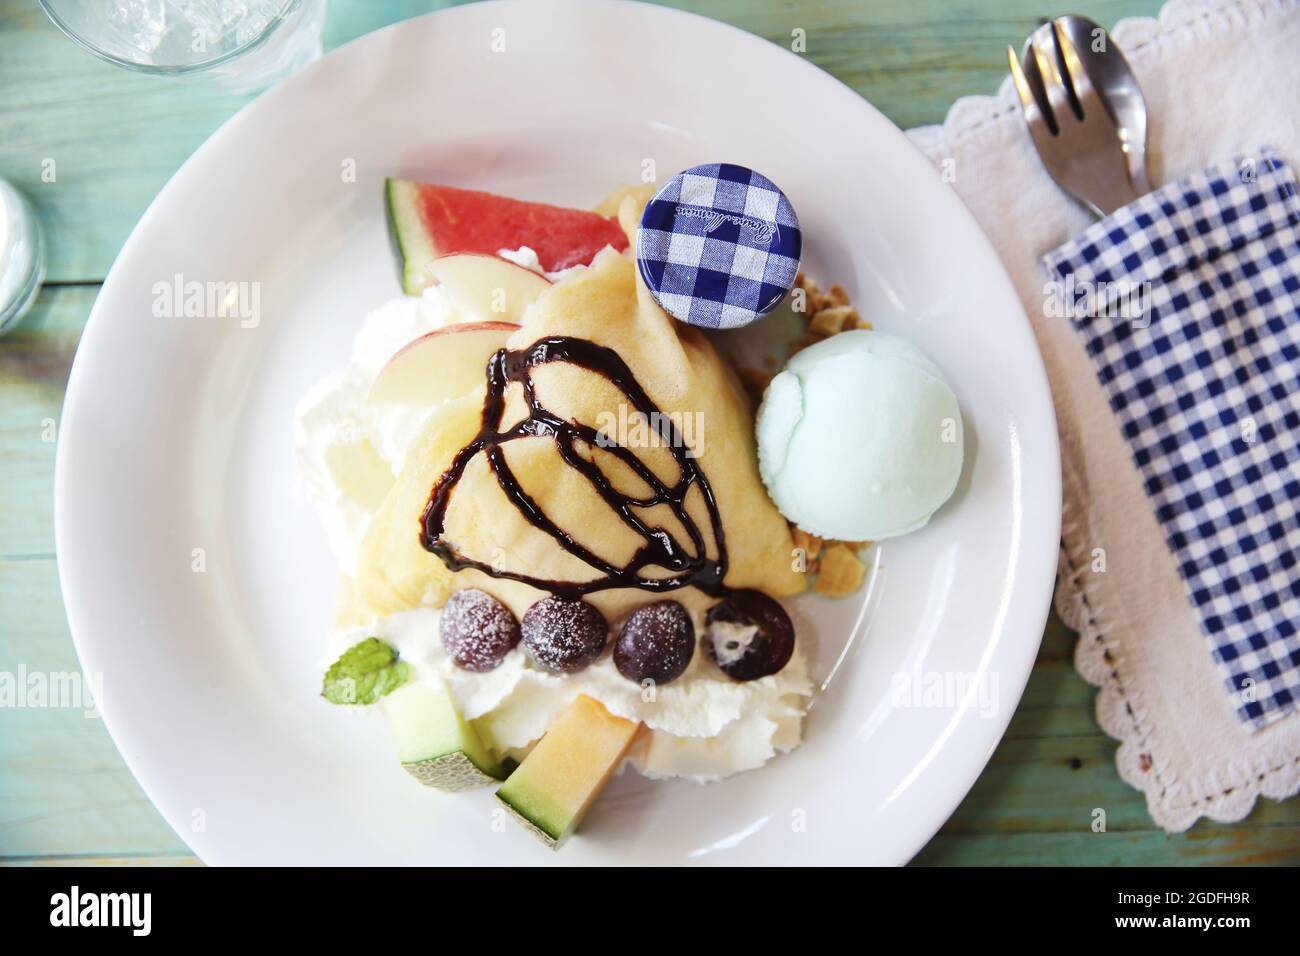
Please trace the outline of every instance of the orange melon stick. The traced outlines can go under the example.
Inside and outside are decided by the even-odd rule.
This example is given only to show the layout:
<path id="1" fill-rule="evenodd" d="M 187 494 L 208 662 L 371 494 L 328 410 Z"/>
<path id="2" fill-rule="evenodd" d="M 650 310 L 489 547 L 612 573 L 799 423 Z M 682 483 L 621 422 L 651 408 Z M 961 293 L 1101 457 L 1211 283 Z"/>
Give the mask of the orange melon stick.
<path id="1" fill-rule="evenodd" d="M 496 797 L 513 816 L 551 848 L 558 848 L 579 825 L 583 817 L 619 765 L 642 725 L 610 714 L 599 702 L 585 695 L 579 695 L 560 716 L 531 752 L 497 792 Z"/>

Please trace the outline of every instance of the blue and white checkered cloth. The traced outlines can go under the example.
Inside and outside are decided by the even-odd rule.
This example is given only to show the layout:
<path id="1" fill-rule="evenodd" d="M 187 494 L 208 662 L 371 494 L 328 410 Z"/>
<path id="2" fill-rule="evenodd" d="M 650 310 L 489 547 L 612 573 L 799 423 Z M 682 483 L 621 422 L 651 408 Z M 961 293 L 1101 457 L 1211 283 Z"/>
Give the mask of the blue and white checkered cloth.
<path id="1" fill-rule="evenodd" d="M 1126 440 L 1240 719 L 1259 728 L 1295 709 L 1300 701 L 1300 200 L 1293 170 L 1267 150 L 1260 155 L 1216 167 L 1158 190 L 1119 210 L 1043 260 L 1083 338 Z"/>
<path id="2" fill-rule="evenodd" d="M 637 243 L 638 265 L 645 284 L 663 308 L 679 320 L 704 328 L 723 329 L 745 326 L 775 308 L 793 286 L 801 254 L 801 233 L 795 213 L 785 195 L 767 178 L 743 166 L 722 163 L 696 166 L 674 176 L 651 199 L 643 213 Z"/>

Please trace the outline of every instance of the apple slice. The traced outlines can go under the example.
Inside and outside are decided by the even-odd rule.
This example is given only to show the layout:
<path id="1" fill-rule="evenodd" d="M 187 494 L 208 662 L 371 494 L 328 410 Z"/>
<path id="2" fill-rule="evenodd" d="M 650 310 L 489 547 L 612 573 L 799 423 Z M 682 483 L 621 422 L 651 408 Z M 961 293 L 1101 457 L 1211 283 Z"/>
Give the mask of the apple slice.
<path id="1" fill-rule="evenodd" d="M 467 394 L 484 382 L 487 363 L 494 353 L 504 347 L 507 338 L 520 327 L 512 322 L 475 322 L 446 326 L 413 340 L 394 354 L 380 370 L 369 390 L 368 399 L 373 404 L 397 404 L 429 407 Z"/>
<path id="2" fill-rule="evenodd" d="M 436 258 L 429 262 L 427 270 L 434 282 L 443 288 L 463 311 L 480 321 L 519 322 L 529 305 L 551 286 L 550 281 L 536 272 L 495 256 L 479 254 L 454 254 Z"/>

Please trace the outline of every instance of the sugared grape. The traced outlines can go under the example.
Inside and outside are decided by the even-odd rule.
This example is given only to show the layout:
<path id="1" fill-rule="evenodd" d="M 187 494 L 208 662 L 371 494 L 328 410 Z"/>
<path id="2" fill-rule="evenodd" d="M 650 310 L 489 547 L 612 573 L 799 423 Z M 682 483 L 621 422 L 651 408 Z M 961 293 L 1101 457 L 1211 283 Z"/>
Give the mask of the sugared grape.
<path id="1" fill-rule="evenodd" d="M 572 673 L 584 669 L 600 655 L 608 639 L 608 625 L 602 614 L 592 605 L 582 600 L 552 596 L 537 602 L 525 613 L 522 623 L 522 639 L 529 656 L 538 666 L 555 673 Z"/>
<path id="2" fill-rule="evenodd" d="M 463 669 L 475 672 L 491 671 L 501 664 L 508 652 L 519 643 L 521 634 L 519 624 L 512 613 L 494 597 L 479 589 L 464 589 L 453 594 L 443 608 L 440 621 L 441 636 L 444 648 L 455 664 Z"/>
<path id="3" fill-rule="evenodd" d="M 633 613 L 623 625 L 614 646 L 613 659 L 616 667 L 623 676 L 638 683 L 649 679 L 659 685 L 667 684 L 681 675 L 690 663 L 695 647 L 695 631 L 690 615 L 680 603 L 673 601 L 662 601 L 642 607 Z"/>
<path id="4" fill-rule="evenodd" d="M 706 619 L 706 634 L 703 641 L 709 654 L 723 672 L 737 681 L 755 680 L 779 672 L 789 661 L 793 653 L 795 638 L 792 622 L 783 607 L 773 599 L 756 590 L 738 590 L 709 610 Z"/>

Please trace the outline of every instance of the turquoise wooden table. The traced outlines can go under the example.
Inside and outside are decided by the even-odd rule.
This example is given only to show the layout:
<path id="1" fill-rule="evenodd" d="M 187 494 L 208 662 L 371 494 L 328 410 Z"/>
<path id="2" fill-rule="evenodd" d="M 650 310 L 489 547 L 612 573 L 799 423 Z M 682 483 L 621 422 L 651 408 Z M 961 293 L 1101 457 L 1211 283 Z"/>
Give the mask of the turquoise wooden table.
<path id="1" fill-rule="evenodd" d="M 140 214 L 181 162 L 245 101 L 217 91 L 128 73 L 96 61 L 58 33 L 32 1 L 0 3 L 0 172 L 33 198 L 48 238 L 48 280 L 32 313 L 0 348 L 0 672 L 68 672 L 77 668 L 59 594 L 52 531 L 52 480 L 57 424 L 69 366 L 100 283 Z M 924 864 L 1120 864 L 1293 863 L 1300 840 L 1300 803 L 1261 802 L 1247 820 L 1231 825 L 1199 824 L 1185 835 L 1168 836 L 1151 824 L 1141 796 L 1118 779 L 1113 762 L 1115 743 L 1099 732 L 1093 717 L 1094 691 L 1077 677 L 1069 663 L 1075 637 L 1052 620 L 1018 714 L 987 769 L 955 814 L 916 860 Z M 1042 0 L 685 0 L 679 4 L 784 44 L 795 28 L 806 30 L 808 58 L 858 90 L 902 127 L 939 121 L 959 94 L 993 92 L 1005 74 L 1005 44 L 1020 42 L 1041 15 L 1068 11 L 1041 7 Z M 193 857 L 147 801 L 99 721 L 70 709 L 0 709 L 0 862 L 193 862 Z M 325 37 L 330 48 L 389 23 L 444 5 L 410 0 L 333 0 Z M 1109 25 L 1122 16 L 1155 14 L 1159 0 L 1076 0 L 1068 9 Z M 1093 833 L 1090 826 L 1095 807 L 1107 809 L 1107 833 Z M 55 183 L 42 176 L 54 164 Z"/>

